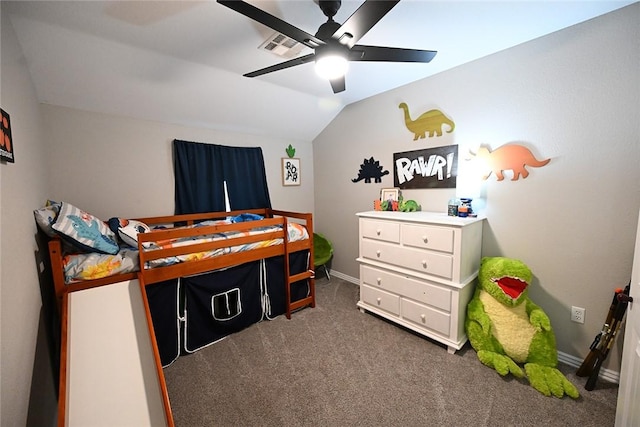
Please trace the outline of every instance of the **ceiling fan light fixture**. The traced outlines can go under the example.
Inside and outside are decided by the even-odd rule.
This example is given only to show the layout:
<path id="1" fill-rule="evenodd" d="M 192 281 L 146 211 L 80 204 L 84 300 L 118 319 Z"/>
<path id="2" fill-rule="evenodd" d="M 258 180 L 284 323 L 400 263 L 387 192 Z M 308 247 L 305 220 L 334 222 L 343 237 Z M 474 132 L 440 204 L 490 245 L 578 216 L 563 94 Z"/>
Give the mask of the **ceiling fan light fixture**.
<path id="1" fill-rule="evenodd" d="M 348 69 L 348 62 L 347 58 L 339 53 L 332 52 L 324 55 L 316 55 L 315 71 L 321 77 L 330 80 L 344 76 Z"/>

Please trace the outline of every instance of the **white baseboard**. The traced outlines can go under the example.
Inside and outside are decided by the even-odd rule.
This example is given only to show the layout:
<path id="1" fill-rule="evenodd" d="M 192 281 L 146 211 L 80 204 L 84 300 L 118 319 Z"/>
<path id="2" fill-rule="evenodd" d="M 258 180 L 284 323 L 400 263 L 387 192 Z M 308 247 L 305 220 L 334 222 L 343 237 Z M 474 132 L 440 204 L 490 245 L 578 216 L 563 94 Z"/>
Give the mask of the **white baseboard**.
<path id="1" fill-rule="evenodd" d="M 560 362 L 576 368 L 580 367 L 583 361 L 583 359 L 558 351 L 558 361 Z M 607 369 L 601 369 L 599 374 L 599 378 L 612 383 L 619 384 L 620 376 L 619 372 Z"/>
<path id="2" fill-rule="evenodd" d="M 583 359 L 558 351 L 558 361 L 577 369 L 583 363 Z M 620 375 L 619 372 L 607 369 L 601 369 L 599 376 L 603 380 L 614 383 L 619 384 Z M 331 275 L 354 284 L 359 285 L 359 279 L 334 270 L 330 271 Z"/>
<path id="3" fill-rule="evenodd" d="M 359 285 L 359 279 L 342 273 L 334 270 L 330 270 L 330 275 L 352 283 L 358 285 Z"/>

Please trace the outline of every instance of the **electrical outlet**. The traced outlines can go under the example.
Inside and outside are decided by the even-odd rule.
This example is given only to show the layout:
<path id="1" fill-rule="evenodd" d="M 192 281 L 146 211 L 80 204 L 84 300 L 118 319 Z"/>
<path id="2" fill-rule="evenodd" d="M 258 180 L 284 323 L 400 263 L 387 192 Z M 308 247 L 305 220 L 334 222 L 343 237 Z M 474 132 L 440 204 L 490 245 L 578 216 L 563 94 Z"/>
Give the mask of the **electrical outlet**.
<path id="1" fill-rule="evenodd" d="M 585 320 L 585 309 L 580 307 L 572 306 L 571 309 L 571 321 L 579 323 L 584 324 Z"/>

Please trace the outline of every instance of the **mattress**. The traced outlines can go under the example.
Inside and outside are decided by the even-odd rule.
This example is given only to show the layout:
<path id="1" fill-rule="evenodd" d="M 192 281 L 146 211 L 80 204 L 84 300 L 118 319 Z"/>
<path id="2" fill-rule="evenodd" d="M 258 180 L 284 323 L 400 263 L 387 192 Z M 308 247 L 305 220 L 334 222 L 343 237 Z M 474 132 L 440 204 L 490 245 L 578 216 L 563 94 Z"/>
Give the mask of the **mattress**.
<path id="1" fill-rule="evenodd" d="M 247 251 L 254 249 L 282 244 L 284 239 L 270 239 L 247 244 L 233 245 L 232 239 L 244 236 L 262 234 L 280 230 L 280 225 L 265 227 L 257 227 L 248 231 L 241 232 L 235 231 L 215 233 L 210 235 L 176 239 L 171 241 L 157 242 L 152 243 L 145 249 L 150 251 L 199 243 L 223 240 L 230 240 L 229 245 L 215 250 L 158 259 L 145 263 L 144 269 L 161 267 L 179 263 L 205 259 L 228 254 Z M 111 276 L 139 271 L 138 250 L 128 247 L 123 247 L 117 254 L 113 255 L 94 253 L 71 254 L 63 257 L 63 267 L 65 283 L 97 279 Z M 300 224 L 292 222 L 288 224 L 288 241 L 292 242 L 309 239 L 309 235 L 305 227 Z M 200 227 L 214 224 L 213 222 L 206 221 L 190 227 Z M 217 220 L 215 224 L 220 224 Z"/>

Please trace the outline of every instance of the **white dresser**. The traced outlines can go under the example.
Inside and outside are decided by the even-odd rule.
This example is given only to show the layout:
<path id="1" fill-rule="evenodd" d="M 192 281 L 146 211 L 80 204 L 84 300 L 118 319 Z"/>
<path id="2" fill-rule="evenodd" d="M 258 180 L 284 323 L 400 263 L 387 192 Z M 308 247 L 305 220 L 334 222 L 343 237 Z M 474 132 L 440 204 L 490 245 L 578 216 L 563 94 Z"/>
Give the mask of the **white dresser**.
<path id="1" fill-rule="evenodd" d="M 450 217 L 445 213 L 421 212 L 406 213 L 402 212 L 370 211 L 357 214 L 359 222 L 360 299 L 357 305 L 363 313 L 369 311 L 448 346 L 448 353 L 456 353 L 468 340 L 464 330 L 466 307 L 473 294 L 481 258 L 483 218 L 466 218 Z"/>

